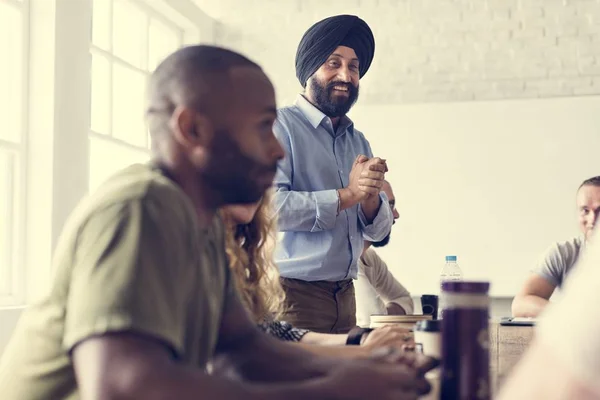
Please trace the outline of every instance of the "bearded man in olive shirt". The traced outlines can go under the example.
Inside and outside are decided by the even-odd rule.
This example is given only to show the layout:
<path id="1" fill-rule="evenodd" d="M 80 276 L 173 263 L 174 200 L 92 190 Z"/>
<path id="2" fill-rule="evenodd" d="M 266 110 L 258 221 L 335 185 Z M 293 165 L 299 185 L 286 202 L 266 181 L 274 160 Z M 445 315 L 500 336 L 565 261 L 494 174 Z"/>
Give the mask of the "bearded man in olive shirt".
<path id="1" fill-rule="evenodd" d="M 26 310 L 0 363 L 0 398 L 14 400 L 59 399 L 294 399 L 367 398 L 411 398 L 426 390 L 422 369 L 406 363 L 387 364 L 377 360 L 344 362 L 312 356 L 289 344 L 281 343 L 257 331 L 234 292 L 224 251 L 222 223 L 214 216 L 218 207 L 230 203 L 256 202 L 272 183 L 277 163 L 284 154 L 271 129 L 276 116 L 274 88 L 258 66 L 237 53 L 210 46 L 191 46 L 178 51 L 162 62 L 150 79 L 148 122 L 153 142 L 154 162 L 148 165 L 134 165 L 115 175 L 78 206 L 65 227 L 53 259 L 55 277 L 45 298 Z M 233 368 L 226 373 L 206 374 L 206 364 L 211 360 Z M 276 385 L 256 382 L 284 381 Z"/>

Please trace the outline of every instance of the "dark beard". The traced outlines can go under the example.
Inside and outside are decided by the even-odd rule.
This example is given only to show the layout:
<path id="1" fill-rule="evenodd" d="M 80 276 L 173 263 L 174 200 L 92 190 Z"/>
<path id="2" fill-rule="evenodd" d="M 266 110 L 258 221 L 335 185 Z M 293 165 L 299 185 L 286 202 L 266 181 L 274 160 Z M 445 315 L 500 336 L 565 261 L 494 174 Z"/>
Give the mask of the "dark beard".
<path id="1" fill-rule="evenodd" d="M 208 182 L 221 194 L 224 204 L 247 204 L 256 202 L 263 196 L 267 188 L 258 181 L 268 174 L 274 174 L 277 168 L 277 164 L 268 166 L 258 162 L 242 152 L 237 144 L 226 130 L 216 131 L 210 151 L 210 159 L 205 168 L 201 173 L 204 179 Z"/>
<path id="2" fill-rule="evenodd" d="M 357 100 L 359 93 L 359 88 L 350 83 L 338 82 L 332 82 L 326 85 L 320 85 L 322 83 L 313 78 L 309 80 L 309 87 L 314 96 L 315 106 L 327 116 L 332 118 L 341 117 L 347 114 L 347 113 Z M 338 97 L 336 99 L 333 95 L 333 86 L 342 86 L 348 88 L 348 98 Z"/>
<path id="3" fill-rule="evenodd" d="M 380 248 L 385 246 L 389 243 L 390 239 L 391 233 L 390 233 L 380 241 L 376 242 L 371 242 L 371 245 L 376 248 Z"/>

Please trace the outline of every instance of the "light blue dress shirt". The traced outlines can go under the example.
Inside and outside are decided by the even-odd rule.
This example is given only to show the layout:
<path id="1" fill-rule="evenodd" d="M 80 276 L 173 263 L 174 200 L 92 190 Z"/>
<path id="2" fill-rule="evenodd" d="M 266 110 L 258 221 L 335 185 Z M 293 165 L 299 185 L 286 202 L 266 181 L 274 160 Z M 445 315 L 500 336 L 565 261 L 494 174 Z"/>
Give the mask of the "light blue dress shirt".
<path id="1" fill-rule="evenodd" d="M 357 262 L 363 249 L 363 240 L 380 241 L 390 232 L 393 218 L 385 193 L 381 192 L 381 205 L 372 223 L 368 224 L 359 204 L 337 213 L 338 199 L 337 190 L 348 186 L 349 174 L 356 157 L 361 154 L 372 157 L 370 145 L 362 133 L 355 129 L 351 119 L 343 117 L 335 133 L 331 120 L 299 94 L 294 105 L 280 109 L 274 127 L 275 134 L 286 151 L 286 156 L 279 164 L 275 182 L 274 204 L 278 219 L 279 234 L 275 257 L 281 276 L 309 281 L 337 281 L 357 277 Z"/>

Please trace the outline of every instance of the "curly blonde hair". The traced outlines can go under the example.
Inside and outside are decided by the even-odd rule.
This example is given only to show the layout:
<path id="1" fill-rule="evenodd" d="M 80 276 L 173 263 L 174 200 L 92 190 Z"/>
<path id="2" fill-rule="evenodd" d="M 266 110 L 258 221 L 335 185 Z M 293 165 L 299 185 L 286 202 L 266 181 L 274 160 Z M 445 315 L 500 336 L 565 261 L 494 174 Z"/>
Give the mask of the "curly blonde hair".
<path id="1" fill-rule="evenodd" d="M 266 194 L 261 201 L 253 219 L 249 224 L 240 225 L 235 223 L 227 213 L 222 211 L 221 215 L 226 226 L 226 251 L 236 287 L 242 301 L 257 323 L 273 320 L 281 315 L 285 296 L 284 292 L 279 282 L 279 276 L 278 269 L 273 260 L 273 253 L 275 242 L 275 232 L 276 220 L 270 206 L 270 194 Z"/>

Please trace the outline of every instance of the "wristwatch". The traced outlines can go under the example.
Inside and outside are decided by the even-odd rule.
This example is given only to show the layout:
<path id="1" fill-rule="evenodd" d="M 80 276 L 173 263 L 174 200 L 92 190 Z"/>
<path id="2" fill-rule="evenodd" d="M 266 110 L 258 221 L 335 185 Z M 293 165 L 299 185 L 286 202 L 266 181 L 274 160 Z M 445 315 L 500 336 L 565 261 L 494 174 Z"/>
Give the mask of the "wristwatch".
<path id="1" fill-rule="evenodd" d="M 362 328 L 357 326 L 353 328 L 352 328 L 348 334 L 346 342 L 346 345 L 360 345 L 364 334 L 370 333 L 373 329 L 371 328 Z"/>

